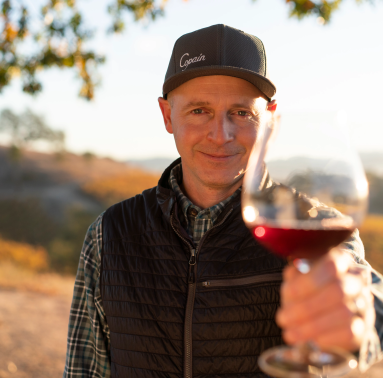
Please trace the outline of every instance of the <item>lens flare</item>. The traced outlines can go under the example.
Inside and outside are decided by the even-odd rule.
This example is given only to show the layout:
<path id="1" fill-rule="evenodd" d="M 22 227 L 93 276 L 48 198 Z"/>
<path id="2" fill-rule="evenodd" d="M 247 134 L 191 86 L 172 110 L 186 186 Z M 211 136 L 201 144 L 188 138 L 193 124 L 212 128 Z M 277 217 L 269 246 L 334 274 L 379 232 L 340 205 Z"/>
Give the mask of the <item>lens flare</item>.
<path id="1" fill-rule="evenodd" d="M 349 366 L 351 369 L 355 369 L 358 365 L 358 362 L 355 360 L 353 359 L 349 361 Z"/>
<path id="2" fill-rule="evenodd" d="M 257 227 L 256 229 L 255 227 L 254 233 L 256 237 L 263 237 L 265 235 L 266 231 L 264 228 L 265 227 Z"/>
<path id="3" fill-rule="evenodd" d="M 258 214 L 256 210 L 253 206 L 246 206 L 243 210 L 243 216 L 245 220 L 245 221 L 249 222 L 253 222 L 256 218 Z"/>

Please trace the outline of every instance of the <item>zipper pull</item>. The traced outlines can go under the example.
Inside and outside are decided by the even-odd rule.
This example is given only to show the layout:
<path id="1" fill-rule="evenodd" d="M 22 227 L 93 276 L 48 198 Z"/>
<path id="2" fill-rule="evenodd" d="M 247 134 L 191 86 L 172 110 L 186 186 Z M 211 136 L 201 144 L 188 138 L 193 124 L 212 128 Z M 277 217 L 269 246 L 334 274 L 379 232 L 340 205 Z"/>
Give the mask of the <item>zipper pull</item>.
<path id="1" fill-rule="evenodd" d="M 194 265 L 190 265 L 189 268 L 189 278 L 188 280 L 189 284 L 193 284 L 195 280 L 194 279 Z"/>
<path id="2" fill-rule="evenodd" d="M 196 251 L 197 250 L 193 249 L 191 251 L 191 256 L 189 262 L 189 280 L 188 280 L 190 284 L 193 284 L 194 282 L 194 266 L 196 263 Z"/>
<path id="3" fill-rule="evenodd" d="M 196 251 L 197 250 L 193 249 L 191 251 L 191 256 L 189 261 L 189 265 L 195 265 L 196 263 L 196 259 L 195 255 Z"/>

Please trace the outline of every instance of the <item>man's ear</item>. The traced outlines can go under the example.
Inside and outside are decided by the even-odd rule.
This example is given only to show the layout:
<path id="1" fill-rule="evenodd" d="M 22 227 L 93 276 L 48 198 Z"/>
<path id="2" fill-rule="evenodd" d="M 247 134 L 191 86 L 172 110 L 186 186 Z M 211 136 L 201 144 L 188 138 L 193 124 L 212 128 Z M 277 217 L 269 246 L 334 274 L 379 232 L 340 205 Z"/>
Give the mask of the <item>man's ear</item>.
<path id="1" fill-rule="evenodd" d="M 173 133 L 171 118 L 171 106 L 168 100 L 165 99 L 161 97 L 159 97 L 158 100 L 160 108 L 162 113 L 165 126 L 166 130 L 171 134 Z"/>
<path id="2" fill-rule="evenodd" d="M 267 103 L 267 110 L 271 112 L 275 112 L 277 107 L 277 103 L 276 99 L 273 100 Z"/>

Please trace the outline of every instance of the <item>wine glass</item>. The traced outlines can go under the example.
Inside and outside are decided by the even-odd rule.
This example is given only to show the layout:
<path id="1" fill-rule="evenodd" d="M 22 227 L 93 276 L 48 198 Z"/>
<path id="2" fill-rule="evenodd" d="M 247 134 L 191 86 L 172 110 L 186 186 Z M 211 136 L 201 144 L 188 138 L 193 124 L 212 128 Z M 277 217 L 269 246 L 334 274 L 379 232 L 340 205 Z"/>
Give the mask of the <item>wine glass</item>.
<path id="1" fill-rule="evenodd" d="M 303 273 L 307 273 L 313 261 L 346 240 L 361 223 L 367 207 L 368 185 L 360 159 L 350 142 L 345 113 L 329 114 L 297 117 L 292 124 L 295 130 L 283 130 L 276 140 L 275 136 L 279 121 L 275 114 L 275 105 L 265 115 L 245 173 L 242 195 L 242 205 L 243 219 L 258 242 L 268 248 L 271 252 L 289 260 Z M 298 346 L 280 346 L 265 351 L 259 358 L 260 369 L 273 376 L 306 378 L 311 377 L 326 377 L 344 374 L 358 365 L 355 358 L 345 351 L 336 349 L 328 350 L 321 350 L 311 342 Z"/>

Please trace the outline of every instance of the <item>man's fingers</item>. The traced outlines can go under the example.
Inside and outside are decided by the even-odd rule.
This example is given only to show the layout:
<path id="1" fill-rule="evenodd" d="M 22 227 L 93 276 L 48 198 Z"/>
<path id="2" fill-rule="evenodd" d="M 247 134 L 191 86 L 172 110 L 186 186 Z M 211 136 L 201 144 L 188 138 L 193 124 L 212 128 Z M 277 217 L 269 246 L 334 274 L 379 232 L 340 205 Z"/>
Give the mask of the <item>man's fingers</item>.
<path id="1" fill-rule="evenodd" d="M 317 340 L 319 335 L 333 330 L 342 327 L 344 323 L 350 324 L 353 314 L 345 306 L 330 314 L 325 313 L 319 316 L 294 327 L 289 327 L 285 330 L 284 337 L 287 342 L 292 344 L 311 340 Z"/>
<path id="2" fill-rule="evenodd" d="M 287 265 L 283 271 L 283 279 L 284 281 L 288 281 L 291 280 L 300 275 L 300 271 L 299 273 L 295 266 L 291 265 Z"/>
<path id="3" fill-rule="evenodd" d="M 328 312 L 340 303 L 346 303 L 347 299 L 338 281 L 334 281 L 321 290 L 315 293 L 311 296 L 300 301 L 286 303 L 278 310 L 276 318 L 277 322 L 280 327 L 292 327 L 319 315 L 321 313 Z"/>
<path id="4" fill-rule="evenodd" d="M 365 285 L 363 277 L 347 274 L 343 277 L 337 278 L 325 286 L 308 296 L 288 301 L 282 300 L 282 307 L 278 310 L 276 318 L 278 325 L 282 327 L 292 327 L 316 317 L 325 312 L 330 313 L 335 310 L 340 306 L 345 306 L 355 315 L 361 316 L 363 319 L 367 308 L 373 307 L 373 296 L 370 290 L 369 286 Z M 285 290 L 282 287 L 282 292 Z"/>
<path id="5" fill-rule="evenodd" d="M 286 282 L 282 288 L 282 307 L 277 311 L 276 321 L 283 330 L 283 335 L 286 343 L 295 344 L 311 340 L 324 347 L 336 346 L 345 348 L 350 351 L 358 349 L 366 332 L 374 326 L 375 321 L 374 298 L 371 292 L 370 285 L 369 270 L 356 268 L 349 262 L 339 264 L 339 257 L 324 259 L 315 267 L 317 276 L 324 268 L 327 272 L 326 278 L 322 277 L 318 283 L 318 277 L 308 275 L 314 271 L 307 274 L 301 274 L 290 267 L 285 273 Z M 283 296 L 288 296 L 286 300 Z"/>
<path id="6" fill-rule="evenodd" d="M 313 295 L 316 292 L 331 282 L 338 279 L 341 275 L 345 273 L 350 266 L 351 262 L 347 255 L 338 251 L 334 251 L 327 254 L 313 264 L 310 271 L 305 274 L 300 273 L 293 267 L 286 268 L 285 276 L 285 280 L 281 287 L 282 301 L 283 304 L 296 301 Z"/>
<path id="7" fill-rule="evenodd" d="M 358 317 L 354 317 L 352 323 L 351 328 L 347 327 L 341 327 L 318 335 L 316 342 L 319 347 L 325 348 L 329 348 L 335 345 L 345 350 L 352 351 L 358 350 L 362 342 L 364 335 L 366 329 L 365 324 L 362 319 Z"/>
<path id="8" fill-rule="evenodd" d="M 366 313 L 369 308 L 373 308 L 373 303 L 374 299 L 368 287 L 363 288 L 356 297 L 350 297 L 345 294 L 338 282 L 333 282 L 323 289 L 308 299 L 298 302 L 284 305 L 279 309 L 276 315 L 276 320 L 278 325 L 283 328 L 293 328 L 320 316 L 326 313 L 330 314 L 335 312 L 340 308 L 345 307 L 353 316 L 359 316 L 364 319 L 366 318 Z"/>
<path id="9" fill-rule="evenodd" d="M 290 344 L 295 344 L 308 341 L 312 341 L 321 346 L 327 346 L 325 347 L 336 345 L 347 349 L 348 350 L 354 350 L 358 348 L 365 332 L 365 322 L 359 317 L 355 317 L 346 306 L 331 314 L 325 314 L 313 320 L 295 328 L 288 328 L 283 332 L 283 336 L 286 342 Z"/>

